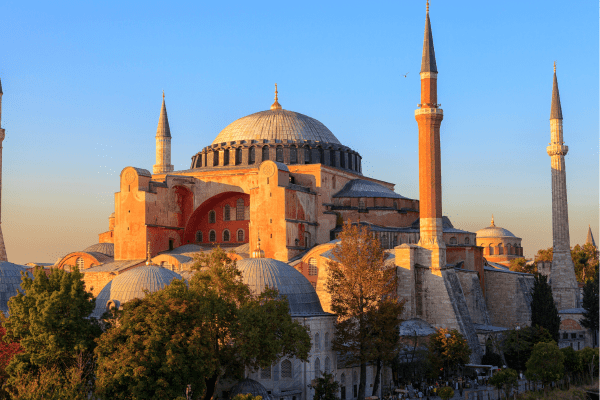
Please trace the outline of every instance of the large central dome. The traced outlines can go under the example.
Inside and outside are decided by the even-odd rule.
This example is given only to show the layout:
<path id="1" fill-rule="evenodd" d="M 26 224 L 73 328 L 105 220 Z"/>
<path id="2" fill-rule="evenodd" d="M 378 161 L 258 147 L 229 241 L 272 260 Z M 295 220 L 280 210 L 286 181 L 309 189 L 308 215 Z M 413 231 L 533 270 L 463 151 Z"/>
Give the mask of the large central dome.
<path id="1" fill-rule="evenodd" d="M 217 144 L 235 141 L 235 142 L 255 140 L 290 140 L 294 141 L 298 140 L 302 141 L 306 140 L 323 142 L 324 143 L 341 144 L 338 140 L 328 128 L 318 120 L 296 112 L 279 109 L 258 112 L 241 118 L 233 122 L 220 132 L 212 144 Z"/>

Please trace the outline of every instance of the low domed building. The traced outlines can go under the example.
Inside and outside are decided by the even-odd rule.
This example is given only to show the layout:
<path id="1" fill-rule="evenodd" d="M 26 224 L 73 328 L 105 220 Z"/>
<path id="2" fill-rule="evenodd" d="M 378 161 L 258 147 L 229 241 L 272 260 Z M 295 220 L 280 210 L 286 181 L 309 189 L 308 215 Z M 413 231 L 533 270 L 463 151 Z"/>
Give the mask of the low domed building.
<path id="1" fill-rule="evenodd" d="M 508 266 L 510 264 L 510 260 L 523 257 L 523 249 L 521 245 L 521 239 L 508 230 L 495 225 L 493 215 L 490 226 L 477 231 L 476 236 L 477 246 L 483 247 L 483 254 L 487 261 L 498 263 Z"/>

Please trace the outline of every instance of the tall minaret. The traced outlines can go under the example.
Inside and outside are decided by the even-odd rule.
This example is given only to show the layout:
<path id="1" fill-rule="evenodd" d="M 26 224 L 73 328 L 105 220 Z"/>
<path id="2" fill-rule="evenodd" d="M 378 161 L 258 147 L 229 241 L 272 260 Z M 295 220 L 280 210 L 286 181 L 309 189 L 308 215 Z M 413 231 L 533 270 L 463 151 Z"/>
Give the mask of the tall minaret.
<path id="1" fill-rule="evenodd" d="M 551 135 L 551 142 L 547 148 L 547 153 L 551 157 L 552 179 L 552 221 L 553 243 L 553 258 L 550 279 L 553 294 L 559 310 L 577 307 L 577 283 L 570 250 L 570 245 L 567 196 L 565 162 L 564 156 L 568 153 L 568 146 L 564 145 L 563 138 L 563 119 L 556 73 L 556 64 L 555 62 L 550 121 Z"/>
<path id="2" fill-rule="evenodd" d="M 1 199 L 2 177 L 2 144 L 5 137 L 5 131 L 2 127 L 1 123 L 2 111 L 2 102 L 3 92 L 1 83 L 0 79 L 0 217 L 1 215 Z M 1 224 L 0 227 L 0 261 L 7 261 L 7 255 L 3 237 L 1 229 Z"/>
<path id="3" fill-rule="evenodd" d="M 159 174 L 171 172 L 175 169 L 171 163 L 171 137 L 167 114 L 165 102 L 164 90 L 163 92 L 163 98 L 156 136 L 156 163 L 153 167 L 153 174 Z"/>
<path id="4" fill-rule="evenodd" d="M 421 80 L 421 103 L 415 113 L 419 131 L 419 168 L 420 224 L 420 238 L 419 245 L 431 251 L 431 267 L 439 269 L 444 267 L 446 263 L 445 246 L 442 235 L 442 197 L 441 174 L 440 127 L 443 116 L 443 112 L 437 103 L 437 69 L 429 13 L 429 2 L 427 1 L 426 15 L 422 61 L 420 74 Z"/>

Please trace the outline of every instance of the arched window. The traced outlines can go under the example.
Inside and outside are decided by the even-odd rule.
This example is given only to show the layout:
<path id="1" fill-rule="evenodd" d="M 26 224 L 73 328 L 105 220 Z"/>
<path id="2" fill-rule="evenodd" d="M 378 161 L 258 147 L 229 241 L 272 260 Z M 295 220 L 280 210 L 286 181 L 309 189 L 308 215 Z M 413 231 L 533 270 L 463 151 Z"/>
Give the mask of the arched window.
<path id="1" fill-rule="evenodd" d="M 255 147 L 250 147 L 249 152 L 248 163 L 250 164 L 254 164 L 255 162 Z"/>
<path id="2" fill-rule="evenodd" d="M 219 151 L 214 151 L 213 154 L 213 164 L 214 166 L 218 166 L 219 164 Z"/>
<path id="3" fill-rule="evenodd" d="M 270 367 L 260 369 L 260 378 L 263 379 L 271 379 L 271 367 L 269 366 Z"/>
<path id="4" fill-rule="evenodd" d="M 242 148 L 240 147 L 241 148 L 236 148 L 235 153 L 235 165 L 240 165 L 242 162 Z"/>
<path id="5" fill-rule="evenodd" d="M 502 244 L 498 244 L 498 255 L 502 255 L 504 254 L 504 250 Z"/>
<path id="6" fill-rule="evenodd" d="M 309 248 L 310 246 L 311 248 L 311 236 L 309 232 L 304 232 L 304 235 L 305 247 Z"/>
<path id="7" fill-rule="evenodd" d="M 281 378 L 283 379 L 287 378 L 291 378 L 293 377 L 292 372 L 292 363 L 290 360 L 286 359 L 281 362 Z"/>
<path id="8" fill-rule="evenodd" d="M 450 244 L 457 244 L 457 238 L 455 237 L 451 237 L 450 240 Z"/>
<path id="9" fill-rule="evenodd" d="M 209 241 L 211 242 L 215 242 L 216 240 L 216 232 L 213 230 L 212 229 L 209 233 Z"/>
<path id="10" fill-rule="evenodd" d="M 330 362 L 331 364 L 329 357 L 326 357 L 325 361 L 324 372 L 326 373 L 330 373 Z"/>
<path id="11" fill-rule="evenodd" d="M 279 162 L 283 163 L 284 162 L 283 153 L 283 147 L 281 146 L 277 146 L 276 151 L 276 161 Z"/>
<path id="12" fill-rule="evenodd" d="M 327 333 L 329 332 L 325 333 L 325 340 L 324 347 L 325 349 L 329 349 L 330 345 L 329 340 L 329 333 Z"/>
<path id="13" fill-rule="evenodd" d="M 311 163 L 311 151 L 309 147 L 305 147 L 304 149 L 305 155 L 304 163 L 307 164 Z"/>
<path id="14" fill-rule="evenodd" d="M 318 378 L 321 374 L 320 359 L 317 357 L 315 360 L 315 378 Z"/>
<path id="15" fill-rule="evenodd" d="M 237 241 L 240 242 L 244 242 L 244 231 L 243 229 L 239 229 L 237 232 Z"/>
<path id="16" fill-rule="evenodd" d="M 229 165 L 229 157 L 230 153 L 229 149 L 225 149 L 223 153 L 224 154 L 223 161 L 223 165 Z"/>
<path id="17" fill-rule="evenodd" d="M 320 147 L 318 147 L 318 154 L 319 160 L 318 158 L 317 163 L 325 164 L 324 163 L 324 150 Z"/>
<path id="18" fill-rule="evenodd" d="M 345 168 L 346 160 L 346 153 L 342 151 L 340 151 L 340 166 L 341 168 Z"/>
<path id="19" fill-rule="evenodd" d="M 245 219 L 244 218 L 245 211 L 244 208 L 244 200 L 241 198 L 239 198 L 236 203 L 236 220 L 240 221 Z"/>
<path id="20" fill-rule="evenodd" d="M 398 209 L 398 203 L 395 199 L 393 202 L 393 205 L 394 209 Z"/>
<path id="21" fill-rule="evenodd" d="M 511 255 L 513 254 L 513 250 L 511 244 L 509 244 L 511 243 L 507 244 L 507 255 Z"/>
<path id="22" fill-rule="evenodd" d="M 346 374 L 342 373 L 340 379 L 340 400 L 346 400 L 346 388 L 345 375 Z"/>
<path id="23" fill-rule="evenodd" d="M 229 205 L 225 205 L 224 208 L 224 221 L 230 221 L 231 219 L 231 214 L 230 207 Z"/>
<path id="24" fill-rule="evenodd" d="M 334 175 L 332 178 L 332 188 L 335 189 L 336 189 L 336 178 Z"/>
<path id="25" fill-rule="evenodd" d="M 202 165 L 202 154 L 199 154 L 197 159 L 196 162 L 196 168 L 201 167 Z"/>
<path id="26" fill-rule="evenodd" d="M 208 154 L 207 152 L 204 156 L 204 165 L 206 168 L 208 161 Z"/>
<path id="27" fill-rule="evenodd" d="M 262 151 L 262 161 L 270 160 L 269 159 L 269 147 L 267 146 L 263 146 Z"/>
<path id="28" fill-rule="evenodd" d="M 470 240 L 469 237 L 465 237 L 465 244 L 470 244 Z"/>
<path id="29" fill-rule="evenodd" d="M 78 257 L 76 260 L 76 265 L 79 270 L 82 270 L 84 267 L 84 259 L 82 257 Z"/>
<path id="30" fill-rule="evenodd" d="M 359 210 L 363 210 L 367 207 L 365 207 L 365 203 L 364 200 L 360 199 L 358 203 L 358 206 Z"/>
<path id="31" fill-rule="evenodd" d="M 225 242 L 229 242 L 230 240 L 230 231 L 226 229 L 226 230 L 223 231 L 223 241 Z"/>
<path id="32" fill-rule="evenodd" d="M 490 244 L 489 247 L 489 255 L 494 255 L 494 248 L 492 244 Z"/>
<path id="33" fill-rule="evenodd" d="M 352 154 L 348 154 L 348 169 L 353 170 L 353 159 L 354 155 Z"/>
<path id="34" fill-rule="evenodd" d="M 290 149 L 290 164 L 296 164 L 298 159 L 298 156 L 297 149 L 295 146 L 291 146 Z"/>
<path id="35" fill-rule="evenodd" d="M 320 350 L 320 336 L 318 332 L 317 332 L 314 337 L 314 346 L 315 350 Z"/>
<path id="36" fill-rule="evenodd" d="M 202 242 L 203 240 L 203 236 L 202 231 L 197 231 L 195 235 L 195 241 L 198 242 Z"/>
<path id="37" fill-rule="evenodd" d="M 210 210 L 208 214 L 208 222 L 212 224 L 216 223 L 216 212 L 214 210 Z"/>
<path id="38" fill-rule="evenodd" d="M 309 260 L 309 276 L 316 276 L 318 275 L 318 271 L 317 262 L 316 258 L 311 257 Z"/>

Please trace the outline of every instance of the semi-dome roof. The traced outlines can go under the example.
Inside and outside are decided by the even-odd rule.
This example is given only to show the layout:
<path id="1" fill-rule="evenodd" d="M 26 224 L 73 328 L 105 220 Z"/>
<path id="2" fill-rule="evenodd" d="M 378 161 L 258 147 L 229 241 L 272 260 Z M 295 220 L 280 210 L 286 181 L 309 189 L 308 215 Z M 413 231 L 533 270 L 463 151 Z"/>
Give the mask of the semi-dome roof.
<path id="1" fill-rule="evenodd" d="M 494 220 L 492 215 L 491 226 L 481 229 L 476 232 L 476 238 L 491 238 L 512 237 L 517 237 L 513 233 L 503 228 L 495 226 Z"/>
<path id="2" fill-rule="evenodd" d="M 318 120 L 296 112 L 280 109 L 276 109 L 258 112 L 241 118 L 229 124 L 226 128 L 222 130 L 213 142 L 215 144 L 234 141 L 267 140 L 305 140 L 318 141 L 328 143 L 341 144 L 338 140 L 328 128 Z"/>
<path id="3" fill-rule="evenodd" d="M 173 279 L 181 279 L 180 275 L 172 271 L 162 267 L 154 265 L 138 267 L 119 275 L 107 284 L 98 295 L 96 299 L 96 307 L 92 315 L 97 318 L 101 317 L 103 313 L 107 310 L 107 305 L 111 302 L 119 307 L 129 300 L 137 298 L 143 298 L 145 295 L 144 291 L 154 292 L 159 290 L 170 284 Z"/>
<path id="4" fill-rule="evenodd" d="M 352 198 L 359 197 L 357 198 L 368 197 L 390 198 L 401 199 L 406 199 L 406 198 L 396 193 L 392 190 L 378 183 L 362 179 L 355 179 L 346 183 L 340 191 L 332 196 L 335 198 Z"/>
<path id="5" fill-rule="evenodd" d="M 22 280 L 21 272 L 26 271 L 25 267 L 5 261 L 0 263 L 0 310 L 6 315 L 8 315 L 8 303 L 9 299 L 17 294 L 17 291 L 22 291 L 20 287 Z M 30 272 L 30 277 L 33 277 Z"/>
<path id="6" fill-rule="evenodd" d="M 101 253 L 106 255 L 110 257 L 114 257 L 114 244 L 112 243 L 97 243 L 83 250 L 83 252 L 92 252 Z"/>
<path id="7" fill-rule="evenodd" d="M 320 301 L 316 292 L 311 283 L 298 271 L 288 264 L 277 260 L 266 258 L 248 258 L 237 261 L 237 267 L 241 271 L 244 283 L 246 283 L 254 293 L 261 293 L 267 287 L 273 288 L 278 290 L 280 294 L 286 296 L 289 303 L 291 316 L 303 316 L 324 314 Z"/>

